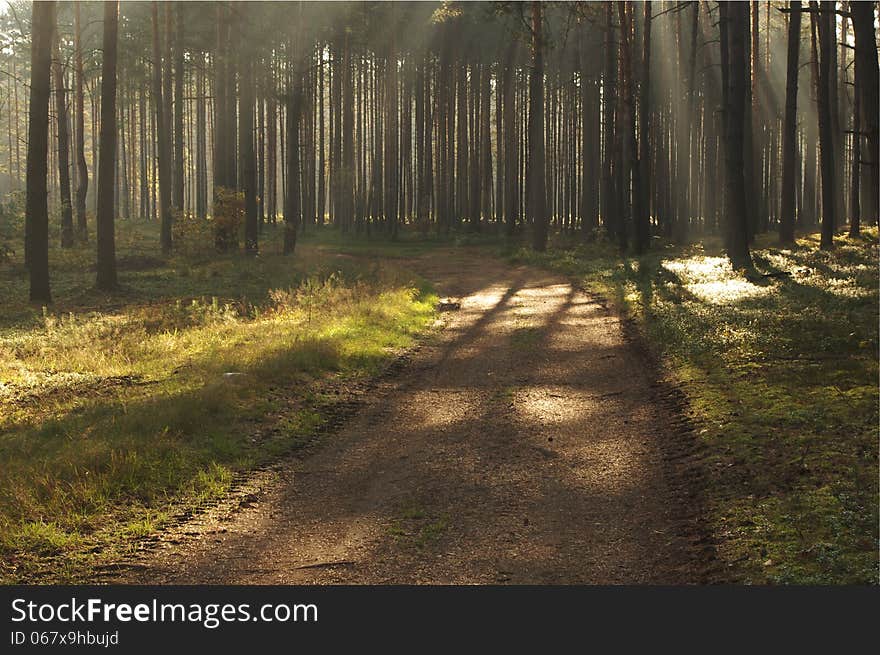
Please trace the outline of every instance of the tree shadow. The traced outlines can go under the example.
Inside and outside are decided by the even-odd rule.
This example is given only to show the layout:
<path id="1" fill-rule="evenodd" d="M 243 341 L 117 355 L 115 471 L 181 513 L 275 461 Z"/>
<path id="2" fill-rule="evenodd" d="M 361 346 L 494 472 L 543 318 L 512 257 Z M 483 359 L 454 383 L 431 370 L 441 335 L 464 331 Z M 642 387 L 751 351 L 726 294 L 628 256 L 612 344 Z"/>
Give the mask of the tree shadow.
<path id="1" fill-rule="evenodd" d="M 507 287 L 494 304 L 441 345 L 444 352 L 424 365 L 405 370 L 390 390 L 374 398 L 344 428 L 303 463 L 270 511 L 256 515 L 247 532 L 233 534 L 218 548 L 205 541 L 195 544 L 183 567 L 160 565 L 158 575 L 170 581 L 213 582 L 235 580 L 295 582 L 381 580 L 398 583 L 421 581 L 555 583 L 673 582 L 687 578 L 686 565 L 694 555 L 674 524 L 673 500 L 663 480 L 649 375 L 639 358 L 621 340 L 615 319 L 571 288 L 551 288 L 519 275 L 512 283 L 499 278 L 478 287 Z M 394 531 L 404 507 L 419 509 L 407 516 L 446 517 L 432 543 L 402 545 Z M 518 304 L 540 307 L 539 339 L 525 347 L 508 337 Z M 330 566 L 310 569 L 314 556 Z"/>

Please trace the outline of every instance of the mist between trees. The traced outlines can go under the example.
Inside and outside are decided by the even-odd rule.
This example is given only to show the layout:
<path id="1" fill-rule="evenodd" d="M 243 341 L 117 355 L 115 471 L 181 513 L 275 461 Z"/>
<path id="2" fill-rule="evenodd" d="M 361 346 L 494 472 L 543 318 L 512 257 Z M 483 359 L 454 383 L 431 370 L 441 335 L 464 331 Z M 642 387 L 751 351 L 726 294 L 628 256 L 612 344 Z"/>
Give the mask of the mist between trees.
<path id="1" fill-rule="evenodd" d="M 106 290 L 116 288 L 115 219 L 159 222 L 159 251 L 169 254 L 195 223 L 210 221 L 209 238 L 219 251 L 259 252 L 261 225 L 283 222 L 283 251 L 293 253 L 299 232 L 330 223 L 344 233 L 381 233 L 394 240 L 402 228 L 445 234 L 458 230 L 530 235 L 533 248 L 542 251 L 552 230 L 579 232 L 587 239 L 606 237 L 638 255 L 659 238 L 683 243 L 718 234 L 735 268 L 751 268 L 750 244 L 756 234 L 777 230 L 782 244 L 792 243 L 796 232 L 821 228 L 821 248 L 832 248 L 835 233 L 846 225 L 852 235 L 878 218 L 878 68 L 875 2 L 546 2 L 272 2 L 12 2 L 2 14 L 2 102 L 1 191 L 25 191 L 25 255 L 33 301 L 50 301 L 49 239 L 58 239 L 62 248 L 93 239 L 97 242 L 97 285 Z M 4 234 L 4 253 L 17 235 Z"/>

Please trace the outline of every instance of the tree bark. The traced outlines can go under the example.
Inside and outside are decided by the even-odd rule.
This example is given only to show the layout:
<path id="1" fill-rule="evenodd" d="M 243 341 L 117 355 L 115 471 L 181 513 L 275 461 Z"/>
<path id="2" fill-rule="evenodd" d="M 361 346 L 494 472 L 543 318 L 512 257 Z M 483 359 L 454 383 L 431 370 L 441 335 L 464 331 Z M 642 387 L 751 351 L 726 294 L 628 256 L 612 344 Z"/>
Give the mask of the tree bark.
<path id="1" fill-rule="evenodd" d="M 504 151 L 504 182 L 505 196 L 504 203 L 506 236 L 513 236 L 516 226 L 518 204 L 516 183 L 518 172 L 516 117 L 516 98 L 514 82 L 516 46 L 515 40 L 511 40 L 507 52 L 502 81 L 503 92 Z"/>
<path id="2" fill-rule="evenodd" d="M 268 79 L 269 85 L 267 92 L 267 159 L 266 163 L 267 173 L 267 220 L 274 225 L 277 221 L 277 160 L 278 144 L 277 140 L 278 126 L 278 118 L 274 64 L 270 68 Z"/>
<path id="3" fill-rule="evenodd" d="M 341 84 L 342 89 L 342 122 L 341 147 L 342 167 L 340 178 L 340 199 L 343 229 L 346 230 L 351 227 L 353 220 L 353 208 L 354 167 L 355 157 L 353 140 L 354 122 L 354 105 L 352 75 L 352 64 L 350 36 L 346 32 L 344 47 L 343 68 Z"/>
<path id="4" fill-rule="evenodd" d="M 601 194 L 601 206 L 602 220 L 608 235 L 613 237 L 616 232 L 617 207 L 615 202 L 614 179 L 614 157 L 615 123 L 614 119 L 615 97 L 616 55 L 615 48 L 613 15 L 611 2 L 605 2 L 605 30 L 606 34 L 605 57 L 602 88 L 603 110 L 603 164 Z"/>
<path id="5" fill-rule="evenodd" d="M 172 206 L 178 212 L 182 212 L 184 208 L 184 51 L 183 42 L 184 30 L 183 9 L 184 3 L 178 1 L 173 5 L 175 26 L 174 51 L 174 103 L 173 112 L 174 122 L 173 191 Z"/>
<path id="6" fill-rule="evenodd" d="M 71 186 L 69 162 L 70 152 L 67 107 L 64 74 L 61 58 L 59 38 L 56 31 L 54 42 L 54 53 L 53 68 L 55 92 L 56 126 L 58 141 L 58 166 L 61 207 L 61 248 L 68 248 L 74 245 L 74 230 L 71 197 Z"/>
<path id="7" fill-rule="evenodd" d="M 139 215 L 142 220 L 149 220 L 150 216 L 150 207 L 149 202 L 150 194 L 148 174 L 147 131 L 147 111 L 146 93 L 142 86 L 138 93 L 139 143 L 140 172 L 139 179 L 140 210 Z"/>
<path id="8" fill-rule="evenodd" d="M 399 182 L 398 147 L 398 103 L 397 58 L 393 30 L 389 40 L 388 52 L 385 71 L 385 122 L 386 126 L 385 149 L 385 179 L 386 183 L 385 198 L 385 216 L 391 238 L 396 240 L 398 229 L 398 204 Z M 393 3 L 391 3 L 391 11 L 393 16 Z"/>
<path id="9" fill-rule="evenodd" d="M 47 190 L 48 158 L 50 77 L 51 57 L 56 14 L 56 3 L 52 1 L 32 3 L 31 75 L 26 172 L 26 189 L 25 262 L 29 270 L 30 301 L 51 303 L 48 254 L 48 194 Z"/>
<path id="10" fill-rule="evenodd" d="M 813 18 L 818 22 L 819 42 L 819 67 L 817 97 L 820 147 L 820 165 L 822 188 L 822 212 L 820 248 L 825 249 L 833 248 L 833 237 L 835 229 L 837 202 L 836 196 L 835 141 L 833 134 L 830 85 L 831 77 L 832 50 L 835 46 L 834 14 L 833 3 L 822 0 L 820 11 L 818 2 L 810 2 L 814 11 Z"/>
<path id="11" fill-rule="evenodd" d="M 785 110 L 783 133 L 783 166 L 781 190 L 780 231 L 780 243 L 789 244 L 794 243 L 795 215 L 795 189 L 797 134 L 797 102 L 801 21 L 801 0 L 792 0 L 790 4 L 788 35 Z"/>
<path id="12" fill-rule="evenodd" d="M 74 4 L 74 47 L 75 51 L 74 62 L 75 84 L 75 117 L 74 121 L 77 180 L 75 203 L 76 208 L 77 238 L 82 242 L 86 242 L 88 238 L 86 207 L 86 199 L 89 183 L 88 170 L 85 157 L 84 138 L 84 103 L 83 80 L 83 64 L 81 34 L 80 4 L 78 0 Z"/>
<path id="13" fill-rule="evenodd" d="M 160 241 L 163 254 L 169 254 L 172 248 L 171 213 L 170 165 L 168 149 L 169 141 L 166 126 L 166 106 L 163 85 L 162 54 L 160 46 L 160 31 L 158 11 L 158 3 L 154 0 L 151 5 L 153 33 L 152 38 L 153 68 L 153 91 L 156 120 L 156 133 L 158 144 L 159 211 L 160 223 Z"/>
<path id="14" fill-rule="evenodd" d="M 878 52 L 874 27 L 874 2 L 851 2 L 849 6 L 852 18 L 856 50 L 856 63 L 859 79 L 860 94 L 858 94 L 861 110 L 862 123 L 861 128 L 867 143 L 867 157 L 860 162 L 869 172 L 869 184 L 865 184 L 865 202 L 862 208 L 862 219 L 876 224 L 880 215 L 880 138 L 880 90 L 878 90 L 880 74 L 878 66 Z"/>
<path id="15" fill-rule="evenodd" d="M 195 139 L 196 143 L 195 164 L 195 183 L 196 187 L 195 200 L 195 206 L 196 216 L 200 219 L 205 219 L 207 215 L 207 144 L 205 74 L 203 68 L 205 64 L 204 56 L 199 54 L 199 60 L 196 72 L 196 112 Z"/>
<path id="16" fill-rule="evenodd" d="M 744 171 L 744 139 L 746 87 L 748 82 L 747 57 L 745 46 L 746 32 L 745 24 L 748 19 L 748 3 L 731 3 L 726 6 L 722 20 L 726 22 L 726 43 L 722 42 L 722 47 L 727 53 L 726 59 L 729 69 L 726 76 L 729 84 L 726 110 L 726 154 L 728 185 L 728 197 L 727 252 L 734 269 L 752 268 L 752 263 L 748 242 L 748 225 Z"/>
<path id="17" fill-rule="evenodd" d="M 548 218 L 546 208 L 545 185 L 544 112 L 544 67 L 542 27 L 543 23 L 543 7 L 540 1 L 535 0 L 531 3 L 532 65 L 529 75 L 528 157 L 527 182 L 529 193 L 529 213 L 533 223 L 533 236 L 532 245 L 533 249 L 540 252 L 546 249 L 548 233 Z"/>
<path id="18" fill-rule="evenodd" d="M 323 47 L 318 54 L 318 162 L 317 219 L 319 225 L 324 225 L 326 214 L 326 166 L 325 143 L 325 121 L 324 98 L 324 72 Z M 270 150 L 274 147 L 274 128 L 271 133 Z M 272 161 L 274 162 L 274 155 Z"/>
<path id="19" fill-rule="evenodd" d="M 217 3 L 216 8 L 217 12 L 216 21 L 216 47 L 214 57 L 214 106 L 213 143 L 214 147 L 213 170 L 214 203 L 217 203 L 218 191 L 231 185 L 226 175 L 227 167 L 226 161 L 229 157 L 226 126 L 227 116 L 227 98 L 228 92 L 226 82 L 227 39 L 228 31 L 226 13 L 227 6 L 223 3 Z"/>
<path id="20" fill-rule="evenodd" d="M 285 229 L 284 231 L 283 254 L 292 254 L 295 249 L 302 209 L 301 204 L 300 171 L 299 125 L 302 117 L 302 74 L 298 71 L 294 71 L 292 88 L 290 92 L 286 117 L 286 131 L 288 138 L 286 154 L 287 160 L 287 173 L 286 177 L 287 191 L 285 195 L 284 212 Z"/>
<path id="21" fill-rule="evenodd" d="M 650 139 L 650 67 L 652 8 L 650 2 L 644 2 L 644 10 L 641 88 L 639 100 L 639 124 L 640 134 L 638 159 L 634 172 L 639 174 L 638 182 L 634 179 L 634 207 L 635 251 L 640 254 L 649 248 L 650 242 L 649 190 L 650 182 L 650 154 L 651 150 Z M 633 125 L 633 138 L 635 138 L 635 129 Z"/>
<path id="22" fill-rule="evenodd" d="M 632 54 L 634 37 L 633 28 L 633 11 L 631 1 L 617 3 L 621 32 L 621 104 L 622 110 L 621 125 L 625 132 L 625 157 L 622 177 L 619 181 L 623 186 L 623 196 L 626 204 L 630 204 L 633 223 L 636 227 L 641 223 L 641 183 L 638 157 L 639 147 L 637 142 L 634 101 L 633 58 Z M 647 246 L 645 233 L 639 234 L 640 228 L 637 227 L 635 248 L 637 254 L 642 254 Z"/>
<path id="23" fill-rule="evenodd" d="M 491 69 L 488 65 L 484 65 L 482 75 L 482 85 L 480 97 L 481 103 L 481 108 L 477 108 L 481 123 L 479 131 L 480 135 L 480 178 L 482 219 L 488 222 L 491 218 L 492 195 L 492 160 L 490 126 L 491 100 Z"/>
<path id="24" fill-rule="evenodd" d="M 752 8 L 756 5 L 751 1 L 742 22 L 745 31 L 743 42 L 746 53 L 745 66 L 746 81 L 744 86 L 745 92 L 745 106 L 744 117 L 745 123 L 743 133 L 744 140 L 743 144 L 744 150 L 743 160 L 746 195 L 745 204 L 747 214 L 749 242 L 753 240 L 758 225 L 757 208 L 757 201 L 759 194 L 755 171 L 754 120 L 754 58 L 752 36 L 756 35 L 757 25 L 752 26 L 750 17 Z"/>
<path id="25" fill-rule="evenodd" d="M 861 107 L 860 96 L 863 83 L 862 79 L 863 74 L 857 58 L 855 62 L 853 108 L 851 167 L 850 178 L 851 182 L 850 189 L 850 221 L 849 236 L 853 238 L 858 237 L 860 233 L 861 213 L 860 190 L 861 170 L 860 164 L 861 156 Z"/>
<path id="26" fill-rule="evenodd" d="M 116 120 L 117 48 L 118 14 L 118 0 L 104 2 L 103 53 L 101 95 L 101 117 L 99 165 L 98 169 L 96 230 L 97 240 L 97 287 L 103 290 L 113 290 L 117 285 L 117 277 L 115 255 L 115 235 L 114 196 L 116 160 L 116 141 L 117 137 Z"/>
<path id="27" fill-rule="evenodd" d="M 241 91 L 239 103 L 239 150 L 241 154 L 242 177 L 245 205 L 245 253 L 254 257 L 258 251 L 258 233 L 259 227 L 257 211 L 257 197 L 254 143 L 254 71 L 252 62 L 248 62 L 243 65 L 241 84 Z"/>
<path id="28" fill-rule="evenodd" d="M 457 124 L 457 134 L 455 146 L 455 172 L 456 180 L 454 213 L 453 220 L 457 228 L 462 218 L 470 218 L 469 193 L 469 179 L 468 175 L 469 163 L 467 87 L 467 65 L 460 63 L 455 69 L 457 79 L 455 96 L 457 101 L 455 109 Z"/>

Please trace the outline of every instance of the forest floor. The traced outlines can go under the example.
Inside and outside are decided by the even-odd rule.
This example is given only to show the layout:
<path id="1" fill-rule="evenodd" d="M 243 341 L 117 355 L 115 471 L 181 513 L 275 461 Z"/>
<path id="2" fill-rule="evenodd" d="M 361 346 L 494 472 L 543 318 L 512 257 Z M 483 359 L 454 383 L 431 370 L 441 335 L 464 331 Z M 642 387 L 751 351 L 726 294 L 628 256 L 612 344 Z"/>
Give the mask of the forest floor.
<path id="1" fill-rule="evenodd" d="M 869 228 L 861 239 L 840 238 L 834 253 L 818 252 L 815 234 L 784 250 L 761 238 L 754 248 L 756 269 L 747 277 L 734 273 L 716 245 L 656 245 L 647 256 L 621 258 L 612 244 L 557 235 L 545 255 L 475 234 L 443 239 L 408 234 L 399 242 L 342 236 L 330 229 L 304 238 L 293 259 L 278 255 L 278 235 L 268 228 L 259 259 L 185 251 L 168 260 L 155 257 L 155 230 L 124 222 L 119 243 L 122 290 L 109 296 L 93 291 L 90 248 L 53 253 L 56 304 L 46 311 L 27 303 L 23 269 L 14 259 L 0 268 L 0 299 L 7 311 L 0 319 L 0 581 L 375 583 L 412 582 L 540 583 L 619 582 L 876 583 L 878 530 L 877 426 L 877 230 Z"/>
<path id="2" fill-rule="evenodd" d="M 697 434 L 698 458 L 707 477 L 703 495 L 708 523 L 727 579 L 754 584 L 876 584 L 878 580 L 878 358 L 878 228 L 868 226 L 857 239 L 838 234 L 834 251 L 819 251 L 819 234 L 806 234 L 793 247 L 779 248 L 774 234 L 760 235 L 752 249 L 755 267 L 747 276 L 732 270 L 716 238 L 682 247 L 658 241 L 644 257 L 620 257 L 616 247 L 602 240 L 585 243 L 578 237 L 558 237 L 546 254 L 510 247 L 504 251 L 511 261 L 543 266 L 565 274 L 585 288 L 609 300 L 636 341 L 663 364 L 664 376 L 684 395 L 686 412 Z"/>
<path id="3" fill-rule="evenodd" d="M 280 232 L 266 229 L 260 258 L 216 254 L 209 236 L 178 241 L 179 253 L 170 258 L 158 257 L 156 225 L 121 220 L 118 235 L 119 290 L 109 295 L 94 290 L 93 246 L 51 251 L 54 303 L 46 309 L 27 302 L 27 276 L 19 257 L 0 263 L 0 462 L 0 581 L 83 581 L 104 561 L 115 559 L 175 521 L 223 498 L 254 470 L 304 445 L 340 414 L 339 389 L 354 389 L 372 378 L 434 323 L 436 297 L 424 281 L 390 260 L 373 256 L 353 257 L 317 238 L 288 258 L 279 253 Z M 193 241 L 208 245 L 200 251 L 186 251 Z"/>
<path id="4" fill-rule="evenodd" d="M 625 339 L 619 319 L 595 298 L 578 290 L 565 278 L 527 266 L 513 266 L 466 248 L 434 250 L 426 257 L 405 260 L 447 297 L 441 327 L 368 389 L 355 390 L 354 416 L 301 451 L 258 472 L 223 503 L 162 533 L 149 547 L 106 568 L 108 582 L 279 584 L 370 583 L 662 583 L 709 581 L 715 561 L 701 521 L 701 501 L 691 493 L 690 477 L 699 473 L 684 464 L 694 436 L 682 428 L 672 391 L 656 381 L 654 370 Z"/>

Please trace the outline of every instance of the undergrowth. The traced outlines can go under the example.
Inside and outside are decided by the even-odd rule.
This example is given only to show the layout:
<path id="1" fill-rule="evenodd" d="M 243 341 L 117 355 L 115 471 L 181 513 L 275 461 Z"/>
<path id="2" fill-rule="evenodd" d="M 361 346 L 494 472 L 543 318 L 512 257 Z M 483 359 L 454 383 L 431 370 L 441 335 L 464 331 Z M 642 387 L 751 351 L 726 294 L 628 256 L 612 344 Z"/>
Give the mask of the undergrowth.
<path id="1" fill-rule="evenodd" d="M 56 304 L 48 308 L 29 305 L 20 262 L 13 260 L 0 266 L 0 303 L 9 310 L 0 321 L 0 459 L 3 463 L 0 490 L 0 580 L 10 581 L 47 578 L 76 579 L 75 561 L 88 563 L 90 555 L 124 548 L 137 538 L 155 531 L 182 505 L 217 498 L 227 490 L 234 475 L 296 448 L 327 418 L 315 396 L 316 384 L 330 375 L 347 379 L 370 375 L 432 322 L 436 298 L 428 286 L 402 269 L 371 257 L 342 257 L 329 244 L 302 245 L 291 258 L 279 255 L 267 229 L 262 256 L 248 259 L 241 255 L 158 258 L 150 229 L 136 224 L 120 229 L 120 291 L 111 295 L 95 292 L 88 248 L 53 253 L 52 272 Z"/>

